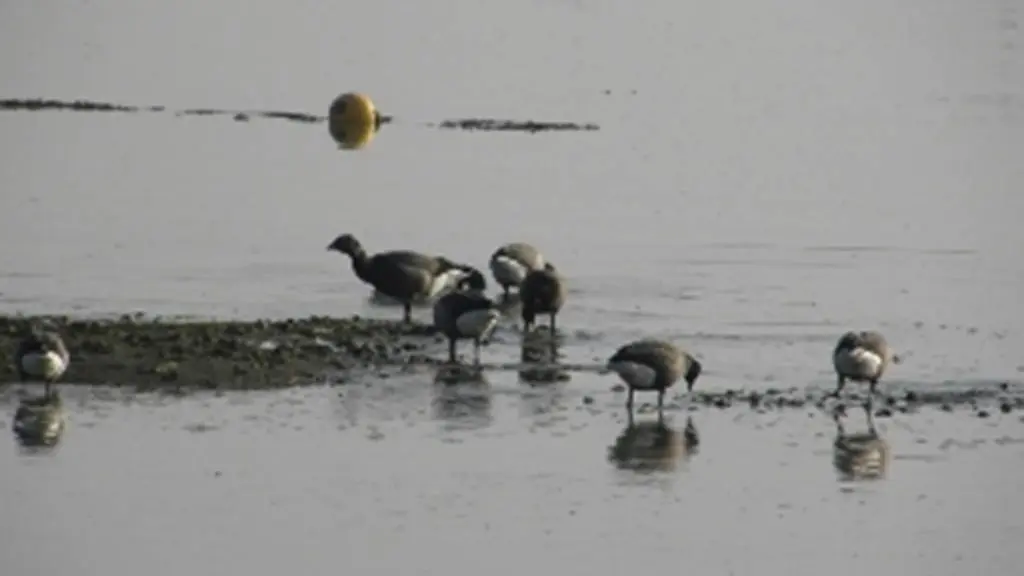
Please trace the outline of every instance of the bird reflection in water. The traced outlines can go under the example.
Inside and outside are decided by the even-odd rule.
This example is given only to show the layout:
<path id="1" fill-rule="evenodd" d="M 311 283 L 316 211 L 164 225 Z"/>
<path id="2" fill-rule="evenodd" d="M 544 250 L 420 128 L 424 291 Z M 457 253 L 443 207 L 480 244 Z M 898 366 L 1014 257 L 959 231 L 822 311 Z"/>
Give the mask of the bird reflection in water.
<path id="1" fill-rule="evenodd" d="M 58 446 L 66 429 L 66 415 L 61 397 L 55 390 L 37 397 L 28 397 L 21 400 L 13 418 L 12 431 L 17 442 L 25 453 L 39 453 L 48 452 Z"/>
<path id="2" fill-rule="evenodd" d="M 637 422 L 630 413 L 627 425 L 608 450 L 608 460 L 618 469 L 641 473 L 675 471 L 680 460 L 687 460 L 699 451 L 699 435 L 691 416 L 687 418 L 686 424 L 682 431 L 673 428 L 665 422 L 663 415 L 659 413 L 657 418 Z"/>
<path id="3" fill-rule="evenodd" d="M 434 397 L 432 402 L 434 418 L 462 428 L 479 428 L 488 426 L 492 420 L 492 401 L 490 385 L 481 367 L 458 364 L 447 364 L 439 366 L 434 379 Z"/>
<path id="4" fill-rule="evenodd" d="M 520 381 L 535 385 L 569 381 L 571 377 L 568 371 L 558 365 L 559 351 L 559 342 L 555 337 L 551 336 L 545 327 L 538 327 L 537 329 L 524 333 L 521 348 L 520 362 L 525 365 L 518 370 Z"/>
<path id="5" fill-rule="evenodd" d="M 832 412 L 837 431 L 833 447 L 833 464 L 840 481 L 861 481 L 880 480 L 886 477 L 891 454 L 889 445 L 878 433 L 869 404 L 865 403 L 864 408 L 868 428 L 867 432 L 850 433 L 846 432 L 842 419 L 846 414 L 844 405 L 840 404 Z"/>

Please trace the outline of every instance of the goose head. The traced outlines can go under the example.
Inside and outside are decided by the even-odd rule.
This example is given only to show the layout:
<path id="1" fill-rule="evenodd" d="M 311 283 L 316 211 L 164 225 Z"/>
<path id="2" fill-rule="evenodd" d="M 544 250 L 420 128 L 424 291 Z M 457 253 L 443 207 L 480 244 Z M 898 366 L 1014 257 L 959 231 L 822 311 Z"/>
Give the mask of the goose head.
<path id="1" fill-rule="evenodd" d="M 470 271 L 458 281 L 457 288 L 460 290 L 472 291 L 477 292 L 482 292 L 486 290 L 486 281 L 482 273 L 478 270 L 475 269 Z"/>
<path id="2" fill-rule="evenodd" d="M 687 390 L 688 392 L 692 391 L 695 383 L 702 371 L 702 364 L 696 358 L 690 357 L 689 367 L 684 375 L 684 379 L 687 385 Z"/>
<path id="3" fill-rule="evenodd" d="M 860 336 L 855 332 L 851 331 L 842 335 L 837 344 L 835 350 L 836 352 L 845 351 L 850 351 L 860 346 L 861 342 Z"/>
<path id="4" fill-rule="evenodd" d="M 327 247 L 327 251 L 334 251 L 354 257 L 365 252 L 360 242 L 351 234 L 346 233 L 336 237 Z"/>

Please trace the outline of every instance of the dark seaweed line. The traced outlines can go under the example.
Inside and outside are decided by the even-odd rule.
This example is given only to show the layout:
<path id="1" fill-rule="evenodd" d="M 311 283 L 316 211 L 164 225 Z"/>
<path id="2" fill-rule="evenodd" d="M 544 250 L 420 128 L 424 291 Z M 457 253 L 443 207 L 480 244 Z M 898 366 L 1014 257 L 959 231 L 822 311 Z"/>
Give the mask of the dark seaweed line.
<path id="1" fill-rule="evenodd" d="M 446 119 L 438 123 L 426 123 L 422 125 L 443 129 L 454 129 L 472 131 L 502 132 L 511 131 L 533 134 L 552 131 L 596 131 L 601 128 L 595 123 L 549 122 L 529 120 L 524 121 L 481 118 Z M 0 99 L 0 110 L 17 111 L 46 111 L 59 110 L 83 112 L 157 113 L 170 111 L 164 105 L 139 106 L 82 100 L 64 101 L 52 99 L 15 99 Z M 308 113 L 272 110 L 256 111 L 237 111 L 213 108 L 193 108 L 172 112 L 177 116 L 229 116 L 239 122 L 245 122 L 255 117 L 284 120 L 297 123 L 314 124 L 326 122 L 327 117 Z M 381 115 L 381 124 L 388 124 L 394 122 L 394 116 Z"/>

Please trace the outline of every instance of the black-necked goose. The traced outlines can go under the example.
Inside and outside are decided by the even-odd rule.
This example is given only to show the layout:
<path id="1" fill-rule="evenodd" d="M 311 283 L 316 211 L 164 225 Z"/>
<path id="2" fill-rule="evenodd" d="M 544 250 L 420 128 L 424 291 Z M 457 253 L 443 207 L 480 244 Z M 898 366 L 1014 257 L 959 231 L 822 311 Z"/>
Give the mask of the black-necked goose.
<path id="1" fill-rule="evenodd" d="M 843 389 L 847 379 L 856 382 L 868 382 L 870 385 L 869 400 L 874 396 L 878 382 L 890 363 L 897 360 L 885 339 L 880 333 L 873 331 L 849 331 L 841 336 L 833 352 L 833 364 L 837 377 L 837 387 L 831 396 L 838 397 Z"/>
<path id="2" fill-rule="evenodd" d="M 537 248 L 527 243 L 515 242 L 499 247 L 492 255 L 488 264 L 495 280 L 502 288 L 506 297 L 509 295 L 510 289 L 514 287 L 518 289 L 528 274 L 532 271 L 544 269 L 545 260 Z"/>
<path id="3" fill-rule="evenodd" d="M 15 359 L 20 378 L 23 382 L 31 380 L 43 381 L 45 385 L 45 395 L 49 396 L 52 391 L 53 383 L 64 374 L 70 364 L 70 355 L 60 335 L 56 332 L 40 326 L 32 326 L 22 339 L 16 352 Z"/>
<path id="4" fill-rule="evenodd" d="M 567 297 L 567 290 L 564 279 L 551 263 L 546 263 L 542 269 L 529 272 L 520 285 L 519 291 L 522 310 L 522 318 L 524 322 L 524 332 L 529 332 L 535 321 L 537 315 L 546 314 L 550 317 L 549 329 L 553 338 L 556 326 L 556 316 L 564 305 Z"/>
<path id="5" fill-rule="evenodd" d="M 658 409 L 663 408 L 663 401 L 666 390 L 674 385 L 680 378 L 684 378 L 687 384 L 687 392 L 691 391 L 702 370 L 702 364 L 696 358 L 672 344 L 661 340 L 646 339 L 629 343 L 622 347 L 608 360 L 607 368 L 618 375 L 628 385 L 627 409 L 632 410 L 634 391 L 658 391 Z"/>
<path id="6" fill-rule="evenodd" d="M 412 303 L 417 300 L 432 299 L 457 284 L 459 280 L 475 270 L 469 266 L 458 264 L 440 256 L 432 256 L 412 251 L 402 250 L 383 252 L 370 256 L 356 238 L 350 234 L 341 234 L 326 248 L 330 251 L 335 251 L 348 255 L 351 259 L 353 270 L 360 280 L 371 285 L 379 292 L 403 303 L 405 321 L 410 323 Z"/>
<path id="7" fill-rule="evenodd" d="M 66 419 L 61 398 L 55 390 L 38 397 L 22 399 L 15 413 L 12 424 L 12 431 L 21 443 L 28 446 L 50 446 L 55 444 L 63 433 Z"/>
<path id="8" fill-rule="evenodd" d="M 496 303 L 485 295 L 486 283 L 482 274 L 478 271 L 474 271 L 461 280 L 457 289 L 443 296 L 436 301 L 433 308 L 434 326 L 449 339 L 449 361 L 456 363 L 456 342 L 461 339 L 472 339 L 474 343 L 474 360 L 479 364 L 481 340 L 495 328 L 501 316 L 501 312 Z"/>

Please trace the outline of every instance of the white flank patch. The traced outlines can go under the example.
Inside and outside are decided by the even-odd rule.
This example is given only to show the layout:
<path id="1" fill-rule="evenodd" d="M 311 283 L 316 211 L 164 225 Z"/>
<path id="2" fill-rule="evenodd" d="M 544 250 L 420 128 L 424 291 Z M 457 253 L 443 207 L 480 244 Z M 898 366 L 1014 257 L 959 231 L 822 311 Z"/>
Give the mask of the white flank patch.
<path id="1" fill-rule="evenodd" d="M 454 289 L 459 281 L 469 273 L 462 270 L 454 269 L 441 274 L 436 275 L 430 289 L 427 298 L 432 299 L 438 297 L 444 293 Z"/>
<path id="2" fill-rule="evenodd" d="M 626 384 L 633 388 L 640 389 L 650 389 L 654 387 L 657 374 L 654 369 L 642 364 L 622 361 L 624 362 L 610 362 L 607 368 L 618 374 Z"/>
<path id="3" fill-rule="evenodd" d="M 500 318 L 500 312 L 494 309 L 481 309 L 467 312 L 459 316 L 456 320 L 456 328 L 460 334 L 469 337 L 483 337 L 492 330 L 497 324 Z"/>
<path id="4" fill-rule="evenodd" d="M 490 261 L 490 268 L 497 281 L 502 284 L 513 285 L 519 285 L 524 279 L 528 272 L 527 268 L 519 262 L 511 258 L 504 256 L 499 256 Z"/>
<path id="5" fill-rule="evenodd" d="M 21 363 L 23 370 L 31 376 L 36 378 L 49 379 L 53 379 L 62 375 L 66 369 L 64 362 L 60 356 L 54 352 L 50 351 L 43 353 L 30 353 L 23 356 Z"/>
<path id="6" fill-rule="evenodd" d="M 841 351 L 836 354 L 834 358 L 835 367 L 841 375 L 853 378 L 862 378 L 869 379 L 878 375 L 883 363 L 882 358 L 877 354 L 863 348 L 853 348 L 855 349 Z"/>

